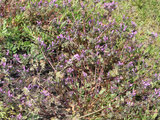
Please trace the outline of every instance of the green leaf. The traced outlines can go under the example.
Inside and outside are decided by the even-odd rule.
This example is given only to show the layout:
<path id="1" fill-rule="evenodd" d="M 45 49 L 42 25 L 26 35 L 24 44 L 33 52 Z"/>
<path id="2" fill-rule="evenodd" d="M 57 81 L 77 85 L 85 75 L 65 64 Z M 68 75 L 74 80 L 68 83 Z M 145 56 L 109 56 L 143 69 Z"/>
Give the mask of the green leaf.
<path id="1" fill-rule="evenodd" d="M 60 27 L 60 29 L 65 26 L 66 22 L 65 20 L 64 23 L 63 21 Z"/>
<path id="2" fill-rule="evenodd" d="M 28 95 L 30 91 L 25 87 L 23 89 L 24 94 L 27 95 Z"/>
<path id="3" fill-rule="evenodd" d="M 106 91 L 105 87 L 104 89 L 103 87 L 99 93 L 100 95 L 104 93 Z"/>
<path id="4" fill-rule="evenodd" d="M 158 113 L 158 110 L 156 108 L 154 111 L 154 115 L 152 117 L 153 120 L 157 117 Z"/>
<path id="5" fill-rule="evenodd" d="M 56 72 L 56 79 L 60 79 L 63 78 L 63 74 L 59 71 L 60 72 Z"/>
<path id="6" fill-rule="evenodd" d="M 118 67 L 116 67 L 116 68 L 110 71 L 110 75 L 113 77 L 117 76 L 118 74 Z"/>
<path id="7" fill-rule="evenodd" d="M 60 22 L 62 22 L 62 21 L 68 13 L 68 11 L 66 11 L 62 16 L 60 19 Z"/>

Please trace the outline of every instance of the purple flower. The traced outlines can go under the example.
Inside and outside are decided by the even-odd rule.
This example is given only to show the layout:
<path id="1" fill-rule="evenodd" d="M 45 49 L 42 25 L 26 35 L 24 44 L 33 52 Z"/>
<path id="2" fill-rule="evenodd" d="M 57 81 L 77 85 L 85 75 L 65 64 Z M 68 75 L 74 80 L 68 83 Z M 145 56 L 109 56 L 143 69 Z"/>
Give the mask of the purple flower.
<path id="1" fill-rule="evenodd" d="M 129 52 L 131 52 L 131 48 L 132 47 L 128 46 Z"/>
<path id="2" fill-rule="evenodd" d="M 130 87 L 134 85 L 132 84 L 129 85 Z"/>
<path id="3" fill-rule="evenodd" d="M 74 91 L 70 91 L 69 94 L 71 97 L 74 93 Z"/>
<path id="4" fill-rule="evenodd" d="M 44 41 L 41 41 L 41 46 L 42 46 L 46 47 L 46 43 L 45 45 Z"/>
<path id="5" fill-rule="evenodd" d="M 99 49 L 100 47 L 100 45 L 96 45 L 95 48 L 95 49 Z"/>
<path id="6" fill-rule="evenodd" d="M 27 58 L 27 55 L 25 54 L 22 55 L 24 56 L 22 57 Z"/>
<path id="7" fill-rule="evenodd" d="M 9 55 L 9 51 L 8 49 L 6 55 Z"/>
<path id="8" fill-rule="evenodd" d="M 25 7 L 20 7 L 20 8 L 22 12 L 25 11 Z"/>
<path id="9" fill-rule="evenodd" d="M 7 60 L 4 56 L 1 60 L 1 64 L 0 65 L 3 65 L 4 68 L 6 65 Z"/>
<path id="10" fill-rule="evenodd" d="M 52 47 L 53 47 L 55 43 L 52 41 Z"/>
<path id="11" fill-rule="evenodd" d="M 98 77 L 98 81 L 101 82 L 102 78 L 101 80 L 101 77 Z"/>
<path id="12" fill-rule="evenodd" d="M 32 105 L 31 101 L 27 101 L 26 103 L 30 108 Z"/>
<path id="13" fill-rule="evenodd" d="M 58 4 L 56 4 L 55 5 L 58 9 Z"/>
<path id="14" fill-rule="evenodd" d="M 88 23 L 89 23 L 90 26 L 92 22 L 91 18 Z"/>
<path id="15" fill-rule="evenodd" d="M 59 37 L 62 38 L 63 38 L 63 35 L 61 33 Z"/>
<path id="16" fill-rule="evenodd" d="M 18 55 L 16 54 L 14 54 L 13 56 L 19 63 L 20 61 L 20 59 Z"/>
<path id="17" fill-rule="evenodd" d="M 80 4 L 83 9 L 85 7 L 82 1 Z"/>
<path id="18" fill-rule="evenodd" d="M 47 49 L 48 50 L 50 50 L 51 49 L 51 45 L 49 45 Z"/>
<path id="19" fill-rule="evenodd" d="M 42 3 L 42 0 L 40 0 L 38 3 L 39 7 Z"/>
<path id="20" fill-rule="evenodd" d="M 3 17 L 3 13 L 0 13 L 0 16 Z"/>
<path id="21" fill-rule="evenodd" d="M 132 33 L 130 33 L 130 37 L 132 38 L 133 37 L 137 34 L 137 31 L 132 31 Z"/>
<path id="22" fill-rule="evenodd" d="M 103 39 L 105 43 L 108 39 L 108 37 L 104 36 Z"/>
<path id="23" fill-rule="evenodd" d="M 124 25 L 124 27 L 123 31 L 126 31 L 127 26 Z"/>
<path id="24" fill-rule="evenodd" d="M 127 101 L 127 105 L 132 106 L 134 105 L 134 103 L 130 101 Z"/>
<path id="25" fill-rule="evenodd" d="M 36 21 L 37 23 L 37 25 L 41 25 L 43 23 L 40 21 Z"/>
<path id="26" fill-rule="evenodd" d="M 49 92 L 45 90 L 44 90 L 40 93 L 42 93 L 46 96 L 49 96 Z"/>
<path id="27" fill-rule="evenodd" d="M 55 3 L 57 1 L 55 0 L 51 0 L 53 1 L 50 1 L 49 5 L 50 3 L 50 5 Z"/>
<path id="28" fill-rule="evenodd" d="M 155 87 L 155 95 L 156 93 L 157 95 L 158 91 Z"/>
<path id="29" fill-rule="evenodd" d="M 61 36 L 57 36 L 57 39 L 61 38 L 59 37 Z"/>
<path id="30" fill-rule="evenodd" d="M 70 73 L 74 71 L 72 68 L 68 68 L 67 71 L 68 72 Z"/>
<path id="31" fill-rule="evenodd" d="M 158 37 L 158 34 L 153 32 L 152 33 L 152 34 L 155 38 Z"/>
<path id="32" fill-rule="evenodd" d="M 86 73 L 83 71 L 82 73 L 84 77 L 87 77 L 87 73 Z"/>
<path id="33" fill-rule="evenodd" d="M 100 63 L 100 61 L 98 59 L 97 62 L 98 66 Z"/>
<path id="34" fill-rule="evenodd" d="M 133 62 L 132 61 L 128 63 L 128 67 L 129 67 L 133 66 Z"/>
<path id="35" fill-rule="evenodd" d="M 22 116 L 20 112 L 17 116 L 17 119 L 20 120 L 22 119 Z"/>
<path id="36" fill-rule="evenodd" d="M 73 0 L 68 0 L 68 4 L 69 3 Z"/>
<path id="37" fill-rule="evenodd" d="M 157 77 L 158 76 L 156 72 L 154 76 Z"/>
<path id="38" fill-rule="evenodd" d="M 63 65 L 60 65 L 60 68 L 63 68 Z"/>
<path id="39" fill-rule="evenodd" d="M 0 92 L 3 92 L 2 88 L 0 88 Z"/>
<path id="40" fill-rule="evenodd" d="M 123 65 L 123 63 L 119 61 L 118 60 L 118 64 L 119 66 Z"/>
<path id="41" fill-rule="evenodd" d="M 150 86 L 151 80 L 145 81 L 143 79 L 142 83 L 144 86 L 144 88 L 147 88 L 147 86 Z"/>
<path id="42" fill-rule="evenodd" d="M 101 48 L 100 46 L 101 51 L 105 52 L 103 51 L 106 49 L 102 46 Z"/>
<path id="43" fill-rule="evenodd" d="M 104 9 L 105 9 L 111 12 L 112 11 L 116 9 L 116 7 L 117 7 L 115 2 L 114 1 L 111 3 L 104 3 Z"/>
<path id="44" fill-rule="evenodd" d="M 72 59 L 70 59 L 66 61 L 68 64 L 72 64 Z"/>
<path id="45" fill-rule="evenodd" d="M 131 24 L 134 26 L 132 27 L 136 27 L 137 26 L 135 22 L 131 21 Z"/>
<path id="46" fill-rule="evenodd" d="M 114 32 L 114 30 L 112 30 L 111 33 L 112 35 Z"/>
<path id="47" fill-rule="evenodd" d="M 133 96 L 137 95 L 136 94 L 136 90 L 133 90 L 131 94 Z"/>
<path id="48" fill-rule="evenodd" d="M 159 95 L 157 96 L 160 97 L 160 89 L 157 90 L 155 87 L 155 95 Z"/>
<path id="49" fill-rule="evenodd" d="M 24 64 L 23 66 L 23 71 L 26 71 Z"/>
<path id="50" fill-rule="evenodd" d="M 79 54 L 75 54 L 73 57 L 79 61 L 80 59 L 80 58 Z"/>
<path id="51" fill-rule="evenodd" d="M 38 42 L 41 42 L 41 38 L 39 36 L 38 38 Z"/>
<path id="52" fill-rule="evenodd" d="M 10 92 L 10 89 L 8 92 L 8 97 L 12 97 L 13 96 Z"/>

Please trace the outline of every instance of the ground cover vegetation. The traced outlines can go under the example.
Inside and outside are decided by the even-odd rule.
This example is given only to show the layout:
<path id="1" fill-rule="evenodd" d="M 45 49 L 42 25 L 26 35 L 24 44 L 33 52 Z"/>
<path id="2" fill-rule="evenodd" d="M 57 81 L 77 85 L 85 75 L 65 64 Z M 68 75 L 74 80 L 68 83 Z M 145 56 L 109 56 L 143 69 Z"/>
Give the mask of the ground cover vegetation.
<path id="1" fill-rule="evenodd" d="M 159 5 L 159 0 L 130 0 L 122 1 L 118 0 L 114 1 L 110 0 L 88 0 L 84 1 L 76 0 L 52 0 L 44 1 L 32 0 L 28 1 L 4 0 L 0 0 L 0 60 L 0 118 L 6 120 L 21 120 L 25 119 L 30 120 L 76 120 L 80 119 L 85 120 L 118 120 L 122 119 L 129 120 L 152 120 L 159 119 L 160 115 L 160 69 L 159 58 L 160 60 L 159 39 L 159 24 L 160 20 Z"/>

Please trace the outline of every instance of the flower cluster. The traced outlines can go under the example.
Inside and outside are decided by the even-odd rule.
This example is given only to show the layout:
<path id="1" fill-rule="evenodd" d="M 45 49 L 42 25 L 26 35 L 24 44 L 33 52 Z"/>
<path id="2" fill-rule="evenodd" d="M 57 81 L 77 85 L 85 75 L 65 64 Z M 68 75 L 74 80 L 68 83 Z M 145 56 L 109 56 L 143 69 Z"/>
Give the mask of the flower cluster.
<path id="1" fill-rule="evenodd" d="M 75 110 L 81 115 L 87 114 L 91 110 L 98 108 L 96 107 L 108 105 L 109 110 L 103 111 L 108 114 L 104 114 L 104 119 L 108 118 L 115 119 L 117 115 L 122 115 L 126 116 L 131 115 L 132 111 L 130 110 L 136 111 L 140 109 L 146 108 L 150 97 L 149 93 L 154 93 L 154 96 L 160 97 L 160 91 L 154 82 L 159 82 L 159 77 L 157 73 L 154 76 L 152 81 L 152 75 L 155 71 L 150 71 L 154 67 L 145 62 L 149 54 L 143 51 L 143 45 L 139 44 L 136 38 L 137 30 L 137 24 L 124 15 L 120 23 L 111 17 L 113 12 L 117 6 L 117 2 L 105 3 L 99 1 L 101 0 L 90 1 L 90 4 L 86 1 L 75 2 L 71 0 L 63 1 L 51 0 L 50 2 L 41 0 L 30 4 L 30 13 L 29 17 L 25 17 L 24 26 L 22 22 L 20 26 L 25 29 L 20 32 L 31 36 L 30 43 L 28 51 L 21 47 L 25 53 L 12 51 L 12 44 L 10 50 L 6 49 L 1 58 L 0 65 L 0 70 L 3 74 L 0 73 L 0 101 L 2 101 L 4 106 L 13 106 L 6 111 L 9 111 L 6 116 L 15 119 L 36 119 L 35 116 L 37 116 L 41 119 L 51 119 L 56 116 L 59 119 L 69 119 L 66 117 L 72 114 L 73 116 Z M 106 18 L 105 15 L 99 14 L 101 6 L 104 6 L 103 12 L 108 13 Z M 23 5 L 19 9 L 25 12 L 28 8 Z M 152 41 L 158 36 L 156 33 L 152 33 Z M 33 26 L 34 30 L 29 28 Z M 91 13 L 95 11 L 95 15 Z M 154 91 L 152 88 L 154 86 Z"/>

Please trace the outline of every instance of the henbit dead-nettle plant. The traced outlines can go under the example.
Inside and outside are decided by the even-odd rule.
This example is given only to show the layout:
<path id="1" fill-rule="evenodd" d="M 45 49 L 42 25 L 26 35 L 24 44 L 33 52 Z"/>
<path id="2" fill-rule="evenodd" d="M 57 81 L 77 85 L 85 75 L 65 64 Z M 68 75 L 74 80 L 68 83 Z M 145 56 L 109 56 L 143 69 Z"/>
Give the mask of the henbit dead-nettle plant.
<path id="1" fill-rule="evenodd" d="M 155 89 L 156 93 L 153 95 L 151 84 L 154 86 L 152 80 L 152 76 L 148 74 L 153 67 L 143 60 L 150 55 L 144 51 L 144 46 L 139 43 L 135 36 L 137 33 L 136 24 L 128 18 L 124 16 L 120 23 L 112 18 L 112 14 L 116 8 L 117 4 L 115 1 L 110 3 L 103 1 L 81 1 L 77 0 L 73 1 L 58 1 L 55 0 L 48 2 L 41 1 L 33 3 L 26 9 L 20 8 L 25 13 L 28 9 L 30 12 L 29 16 L 24 15 L 25 22 L 20 24 L 24 27 L 24 32 L 27 32 L 31 38 L 32 43 L 30 50 L 30 54 L 14 54 L 10 51 L 6 50 L 6 52 L 0 66 L 1 70 L 4 74 L 0 90 L 2 94 L 0 99 L 3 103 L 5 113 L 4 118 L 29 119 L 50 119 L 54 118 L 63 119 L 71 119 L 74 115 L 74 119 L 94 119 L 97 117 L 104 119 L 117 119 L 128 118 L 131 114 L 133 119 L 138 114 L 134 111 L 141 110 L 144 114 L 148 106 L 151 107 L 149 112 L 153 114 L 151 97 L 156 97 L 160 90 Z M 152 100 L 157 104 L 158 100 Z"/>

